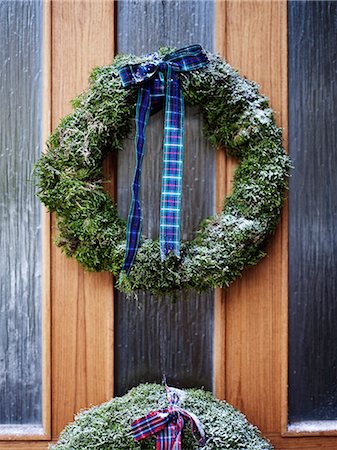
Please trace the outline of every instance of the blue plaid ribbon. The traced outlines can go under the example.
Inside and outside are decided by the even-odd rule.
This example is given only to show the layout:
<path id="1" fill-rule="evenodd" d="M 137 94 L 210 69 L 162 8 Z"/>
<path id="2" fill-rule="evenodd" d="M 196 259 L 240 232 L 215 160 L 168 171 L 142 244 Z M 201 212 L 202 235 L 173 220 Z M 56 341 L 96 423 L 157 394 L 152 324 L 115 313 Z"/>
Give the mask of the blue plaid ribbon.
<path id="1" fill-rule="evenodd" d="M 139 87 L 136 109 L 136 136 L 135 140 L 136 156 L 136 165 L 132 187 L 132 197 L 127 225 L 126 248 L 123 269 L 128 275 L 138 250 L 142 227 L 142 215 L 139 197 L 141 177 L 141 169 L 145 146 L 145 132 L 150 113 L 156 113 L 165 105 L 162 183 L 160 215 L 160 250 L 162 261 L 171 250 L 178 257 L 180 257 L 180 221 L 184 147 L 184 98 L 179 84 L 178 73 L 191 71 L 205 67 L 209 61 L 204 51 L 200 45 L 193 45 L 173 52 L 161 58 L 156 54 L 150 55 L 148 61 L 141 64 L 127 65 L 119 69 L 119 75 L 125 88 Z"/>
<path id="2" fill-rule="evenodd" d="M 156 435 L 156 450 L 181 450 L 181 437 L 183 428 L 186 420 L 190 422 L 192 434 L 199 445 L 205 445 L 205 434 L 201 423 L 197 417 L 192 413 L 180 408 L 181 396 L 184 392 L 174 388 L 167 387 L 169 407 L 165 409 L 151 412 L 147 415 L 134 421 L 131 426 L 131 432 L 136 442 L 150 437 Z M 196 438 L 198 432 L 200 439 Z"/>

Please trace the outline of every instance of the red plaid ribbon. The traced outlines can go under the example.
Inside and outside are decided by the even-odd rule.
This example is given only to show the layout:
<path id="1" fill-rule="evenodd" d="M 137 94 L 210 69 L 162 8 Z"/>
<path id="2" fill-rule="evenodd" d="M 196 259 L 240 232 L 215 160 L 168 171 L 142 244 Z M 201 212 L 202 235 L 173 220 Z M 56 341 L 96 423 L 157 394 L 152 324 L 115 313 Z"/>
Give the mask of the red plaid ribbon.
<path id="1" fill-rule="evenodd" d="M 179 393 L 183 392 L 176 389 L 167 387 L 169 407 L 164 409 L 151 412 L 147 415 L 134 421 L 131 426 L 131 431 L 136 442 L 145 439 L 156 434 L 156 450 L 181 450 L 181 436 L 185 421 L 190 421 L 192 433 L 195 439 L 201 446 L 205 445 L 205 434 L 201 422 L 193 413 L 186 411 L 179 406 L 181 398 Z M 197 432 L 201 436 L 198 440 L 196 436 Z"/>

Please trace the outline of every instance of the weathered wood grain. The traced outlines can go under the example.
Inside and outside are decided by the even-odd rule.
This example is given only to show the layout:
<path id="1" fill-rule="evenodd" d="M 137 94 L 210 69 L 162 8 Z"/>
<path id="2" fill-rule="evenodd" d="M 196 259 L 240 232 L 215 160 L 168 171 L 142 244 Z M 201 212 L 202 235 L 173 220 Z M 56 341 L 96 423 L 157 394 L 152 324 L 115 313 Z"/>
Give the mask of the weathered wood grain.
<path id="1" fill-rule="evenodd" d="M 42 242 L 41 207 L 35 195 L 35 188 L 32 175 L 33 166 L 40 156 L 42 131 L 41 121 L 42 115 L 42 91 L 43 17 L 42 4 L 38 2 L 7 2 L 0 2 L 0 29 L 1 33 L 0 54 L 0 218 L 0 417 L 0 438 L 13 438 L 12 434 L 14 423 L 17 434 L 33 434 L 28 424 L 36 424 L 35 430 L 37 434 L 43 434 L 43 412 L 42 408 L 43 382 L 41 349 L 43 328 L 42 313 Z"/>
<path id="2" fill-rule="evenodd" d="M 181 386 L 205 386 L 212 390 L 213 356 L 213 294 L 204 294 L 190 293 L 178 294 L 174 301 L 168 297 L 162 299 L 139 293 L 137 302 L 118 293 L 116 303 L 116 391 L 121 394 L 129 387 L 136 385 L 140 382 L 151 381 L 160 382 L 165 373 L 169 383 Z M 185 167 L 184 205 L 182 215 L 182 236 L 190 238 L 200 218 L 211 214 L 214 203 L 214 150 L 207 148 L 201 135 L 200 124 L 201 118 L 192 111 L 187 111 Z M 162 116 L 152 118 L 147 142 L 148 148 L 144 163 L 142 188 L 144 209 L 144 228 L 146 234 L 154 236 L 159 229 L 158 218 L 160 188 L 161 158 L 155 158 L 155 151 L 161 156 Z M 129 205 L 128 193 L 132 181 L 126 177 L 126 173 L 133 174 L 133 148 L 129 148 L 129 154 L 120 155 L 118 177 L 119 183 L 119 205 L 127 209 Z M 127 192 L 127 198 L 122 195 Z"/>
<path id="3" fill-rule="evenodd" d="M 119 294 L 116 303 L 116 391 L 121 394 L 128 388 L 142 381 L 161 381 L 165 373 L 168 383 L 180 386 L 203 386 L 212 390 L 213 380 L 213 342 L 214 294 L 210 292 L 202 295 L 193 292 L 178 294 L 174 304 L 170 298 L 158 299 L 149 295 L 139 294 L 138 305 Z M 157 50 L 161 46 L 181 47 L 198 42 L 207 49 L 214 50 L 214 1 L 196 1 L 158 2 L 137 0 L 120 2 L 118 8 L 118 52 L 142 54 Z M 187 108 L 185 127 L 185 159 L 184 166 L 182 220 L 182 240 L 191 239 L 201 219 L 213 214 L 215 209 L 215 152 L 202 136 L 202 120 L 198 108 Z M 143 164 L 141 196 L 143 204 L 143 234 L 154 238 L 158 237 L 161 176 L 163 125 L 163 114 L 159 113 L 150 119 L 147 132 L 146 151 Z M 126 218 L 129 208 L 132 177 L 134 170 L 134 151 L 132 137 L 125 152 L 119 155 L 117 199 L 121 214 Z"/>
<path id="4" fill-rule="evenodd" d="M 289 2 L 289 151 L 294 163 L 294 168 L 290 183 L 289 206 L 289 422 L 300 422 L 304 420 L 337 420 L 337 355 L 336 341 L 337 305 L 336 301 L 337 285 L 336 269 L 337 263 L 337 215 L 336 200 L 337 184 L 336 171 L 337 167 L 336 100 L 337 58 L 336 36 L 337 32 L 337 2 L 328 1 L 324 2 Z"/>

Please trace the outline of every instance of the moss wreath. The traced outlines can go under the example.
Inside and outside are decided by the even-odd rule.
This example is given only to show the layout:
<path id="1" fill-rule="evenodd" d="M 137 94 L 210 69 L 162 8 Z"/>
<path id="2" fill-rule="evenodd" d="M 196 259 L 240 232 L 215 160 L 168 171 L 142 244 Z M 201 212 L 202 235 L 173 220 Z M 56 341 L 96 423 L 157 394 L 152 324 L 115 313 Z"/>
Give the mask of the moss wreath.
<path id="1" fill-rule="evenodd" d="M 121 272 L 125 247 L 126 223 L 118 214 L 117 209 L 104 189 L 105 182 L 102 171 L 102 163 L 108 153 L 123 150 L 124 139 L 129 135 L 135 112 L 137 91 L 122 88 L 118 70 L 123 65 L 145 62 L 149 58 L 118 54 L 111 65 L 95 68 L 91 74 L 89 88 L 72 102 L 75 111 L 62 120 L 47 142 L 47 151 L 36 164 L 35 171 L 38 178 L 38 197 L 50 211 L 56 211 L 59 234 L 56 241 L 68 256 L 73 256 L 89 271 L 109 271 L 117 277 L 117 287 L 128 294 L 138 289 L 162 294 L 172 291 L 194 288 L 200 292 L 209 288 L 228 286 L 246 266 L 255 265 L 264 254 L 262 243 L 275 229 L 283 202 L 290 162 L 282 146 L 281 131 L 276 125 L 266 97 L 258 93 L 258 85 L 241 77 L 231 66 L 216 55 L 207 52 L 210 62 L 207 68 L 179 74 L 186 105 L 198 105 L 203 113 L 204 134 L 215 147 L 226 147 L 229 154 L 239 159 L 240 163 L 235 173 L 232 194 L 225 199 L 222 212 L 201 222 L 193 240 L 181 244 L 181 259 L 172 254 L 161 262 L 158 242 L 144 236 L 129 277 Z M 173 49 L 159 49 L 159 56 L 163 56 Z"/>
<path id="2" fill-rule="evenodd" d="M 78 414 L 73 423 L 68 425 L 61 434 L 57 444 L 50 446 L 51 450 L 81 450 L 88 449 L 115 450 L 150 450 L 156 447 L 154 438 L 135 443 L 131 434 L 131 424 L 134 419 L 145 415 L 152 411 L 167 407 L 167 399 L 164 387 L 156 384 L 144 384 L 132 389 L 122 397 L 117 397 L 97 407 L 93 407 Z M 202 448 L 206 450 L 273 450 L 272 445 L 262 437 L 258 429 L 249 423 L 243 414 L 226 402 L 217 400 L 209 393 L 199 389 L 187 389 L 182 407 L 196 415 L 202 422 L 206 437 L 206 444 Z M 199 448 L 192 436 L 190 429 L 186 427 L 183 431 L 182 440 L 182 448 L 189 449 L 195 449 Z"/>

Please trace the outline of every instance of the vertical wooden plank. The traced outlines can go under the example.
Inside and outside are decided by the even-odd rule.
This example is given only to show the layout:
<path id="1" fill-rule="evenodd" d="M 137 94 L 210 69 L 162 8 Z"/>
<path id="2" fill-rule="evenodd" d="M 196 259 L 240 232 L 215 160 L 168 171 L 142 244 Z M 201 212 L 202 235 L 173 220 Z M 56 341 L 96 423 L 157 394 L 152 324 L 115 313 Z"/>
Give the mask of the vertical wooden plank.
<path id="1" fill-rule="evenodd" d="M 42 256 L 47 256 L 44 247 L 44 226 L 41 213 L 41 207 L 35 195 L 32 168 L 40 155 L 43 129 L 42 117 L 43 81 L 42 68 L 44 48 L 43 7 L 42 1 L 22 3 L 17 1 L 0 2 L 0 28 L 2 38 L 0 48 L 0 102 L 2 106 L 0 116 L 0 165 L 1 169 L 0 186 L 0 243 L 1 255 L 0 300 L 0 439 L 48 439 L 48 393 L 49 375 L 47 369 L 49 354 L 42 338 L 48 334 L 49 323 L 46 305 L 48 301 L 48 271 L 44 271 Z M 43 295 L 44 286 L 47 296 Z"/>
<path id="2" fill-rule="evenodd" d="M 337 323 L 336 232 L 337 155 L 336 151 L 337 139 L 336 128 L 337 124 L 336 87 L 337 59 L 336 37 L 337 29 L 337 3 L 333 1 L 318 2 L 290 2 L 288 7 L 289 21 L 289 150 L 295 167 L 290 182 L 289 209 L 289 412 L 289 432 L 334 430 L 337 435 L 336 407 L 337 351 L 336 347 L 337 337 L 336 321 Z"/>
<path id="3" fill-rule="evenodd" d="M 226 331 L 225 335 L 226 351 L 226 378 L 225 382 L 226 400 L 243 410 L 250 420 L 259 426 L 263 432 L 280 432 L 281 410 L 281 369 L 284 362 L 281 355 L 282 340 L 287 298 L 287 273 L 286 218 L 284 213 L 282 222 L 267 248 L 268 256 L 255 267 L 245 271 L 242 279 L 235 282 L 226 293 Z M 284 128 L 285 146 L 287 140 L 287 2 L 283 0 L 272 2 L 267 2 L 256 0 L 227 0 L 220 6 L 225 22 L 218 20 L 218 36 L 222 37 L 222 42 L 218 42 L 218 50 L 225 56 L 229 63 L 240 71 L 241 75 L 258 82 L 261 86 L 261 92 L 269 96 L 271 105 L 275 111 L 278 124 Z M 230 190 L 230 181 L 232 177 L 233 163 L 229 162 L 226 167 L 227 177 L 227 190 Z M 219 31 L 219 27 L 225 27 L 225 31 Z"/>
<path id="4" fill-rule="evenodd" d="M 131 387 L 145 381 L 161 381 L 164 373 L 169 383 L 182 387 L 203 386 L 211 391 L 213 378 L 213 348 L 214 294 L 211 290 L 206 293 L 186 292 L 178 293 L 174 303 L 169 295 L 162 298 L 144 293 L 139 293 L 137 309 L 135 302 L 118 293 L 115 302 L 116 333 L 115 364 L 115 388 L 119 395 Z M 118 2 L 118 52 L 140 54 L 155 51 L 163 45 L 179 48 L 197 42 L 212 51 L 214 47 L 214 0 L 202 1 L 168 1 L 137 0 Z M 182 240 L 191 239 L 202 218 L 213 214 L 215 205 L 215 157 L 214 150 L 202 135 L 202 120 L 199 109 L 187 105 L 185 121 L 185 150 L 181 234 Z M 163 112 L 152 116 L 147 128 L 146 151 L 143 164 L 141 194 L 143 217 L 143 234 L 152 238 L 158 238 L 162 156 Z M 133 139 L 126 143 L 126 151 L 118 154 L 118 203 L 120 214 L 126 218 L 130 203 L 131 186 L 134 167 L 134 148 Z M 155 23 L 155 32 L 148 32 Z"/>
<path id="5" fill-rule="evenodd" d="M 218 398 L 224 400 L 226 397 L 226 355 L 225 351 L 226 349 L 225 345 L 226 343 L 225 339 L 226 323 L 226 293 L 225 289 L 216 289 L 215 292 L 214 317 L 214 365 L 213 386 L 214 395 Z"/>
<path id="6" fill-rule="evenodd" d="M 75 412 L 81 408 L 107 400 L 113 393 L 113 289 L 111 276 L 107 273 L 101 274 L 84 272 L 76 261 L 67 259 L 54 245 L 52 251 L 52 400 L 53 422 L 52 434 L 55 438 L 67 422 L 71 421 Z M 114 52 L 114 0 L 69 0 L 52 2 L 52 128 L 56 126 L 61 118 L 71 110 L 69 101 L 87 87 L 90 70 L 95 66 L 111 63 Z"/>
<path id="7" fill-rule="evenodd" d="M 42 283 L 42 378 L 42 400 L 43 404 L 42 417 L 44 433 L 46 439 L 51 439 L 51 216 L 44 207 L 42 210 L 42 228 L 43 232 L 42 253 L 43 270 Z M 51 130 L 51 4 L 50 0 L 44 0 L 43 5 L 43 101 L 42 138 L 44 144 Z"/>
<path id="8" fill-rule="evenodd" d="M 225 399 L 226 361 L 226 344 L 225 340 L 226 324 L 226 289 L 215 289 L 214 334 L 214 394 L 220 399 Z M 227 179 L 227 159 L 225 149 L 217 149 L 216 164 L 216 212 L 220 213 L 223 207 L 223 200 L 226 193 Z M 216 50 L 223 58 L 226 45 L 226 2 L 222 0 L 216 0 L 216 34 L 215 38 L 216 42 Z"/>

